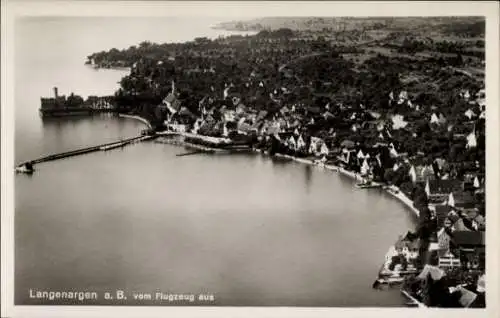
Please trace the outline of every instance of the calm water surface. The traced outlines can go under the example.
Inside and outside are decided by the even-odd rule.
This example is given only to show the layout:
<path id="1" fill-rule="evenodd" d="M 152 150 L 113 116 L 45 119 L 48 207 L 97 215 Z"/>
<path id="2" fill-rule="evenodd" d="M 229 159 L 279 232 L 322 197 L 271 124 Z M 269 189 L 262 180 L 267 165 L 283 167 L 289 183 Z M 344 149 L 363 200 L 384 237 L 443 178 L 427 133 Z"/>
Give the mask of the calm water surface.
<path id="1" fill-rule="evenodd" d="M 86 155 L 38 165 L 34 176 L 17 175 L 15 181 L 15 233 L 16 253 L 15 304 L 39 304 L 29 297 L 29 289 L 56 291 L 70 290 L 102 292 L 123 290 L 131 296 L 131 292 L 214 293 L 217 305 L 382 306 L 400 306 L 405 303 L 398 291 L 387 292 L 371 290 L 371 285 L 389 245 L 402 233 L 413 227 L 411 215 L 399 204 L 377 191 L 354 190 L 352 181 L 332 172 L 291 162 L 273 160 L 259 155 L 200 155 L 177 157 L 183 148 L 151 142 L 129 146 L 124 149 Z M 130 22 L 119 19 L 77 19 L 26 20 L 16 25 L 16 140 L 15 161 L 19 162 L 46 154 L 135 135 L 144 127 L 137 121 L 106 116 L 43 121 L 38 117 L 39 96 L 51 94 L 51 86 L 58 85 L 61 93 L 73 92 L 84 95 L 113 93 L 123 72 L 93 70 L 82 65 L 87 54 L 112 47 L 126 47 L 147 39 L 154 41 L 181 41 L 204 35 L 214 36 L 216 31 L 207 28 L 213 21 L 136 19 Z"/>

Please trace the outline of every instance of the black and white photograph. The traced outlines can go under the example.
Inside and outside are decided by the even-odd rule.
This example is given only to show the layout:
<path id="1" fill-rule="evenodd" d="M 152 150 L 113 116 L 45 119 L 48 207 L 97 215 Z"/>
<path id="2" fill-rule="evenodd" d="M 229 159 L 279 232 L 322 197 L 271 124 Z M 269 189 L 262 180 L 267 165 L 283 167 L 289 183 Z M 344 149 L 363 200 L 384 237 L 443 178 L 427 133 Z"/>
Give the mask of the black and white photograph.
<path id="1" fill-rule="evenodd" d="M 357 2 L 344 11 L 341 2 L 228 2 L 112 1 L 103 5 L 85 1 L 62 1 L 52 12 L 40 3 L 53 6 L 59 1 L 41 1 L 31 10 L 21 13 L 30 1 L 2 1 L 2 17 L 10 20 L 2 29 L 2 306 L 36 309 L 69 307 L 268 308 L 396 308 L 413 312 L 425 309 L 462 309 L 459 313 L 485 316 L 491 307 L 498 308 L 490 294 L 497 291 L 498 242 L 489 232 L 498 232 L 497 182 L 498 162 L 498 83 L 486 72 L 498 67 L 498 29 L 489 43 L 488 25 L 498 28 L 498 2 L 453 2 L 427 7 L 427 14 L 394 11 L 404 3 L 386 3 L 383 9 L 357 11 L 376 4 Z M 495 48 L 492 66 L 486 56 Z M 17 317 L 12 310 L 4 317 Z"/>

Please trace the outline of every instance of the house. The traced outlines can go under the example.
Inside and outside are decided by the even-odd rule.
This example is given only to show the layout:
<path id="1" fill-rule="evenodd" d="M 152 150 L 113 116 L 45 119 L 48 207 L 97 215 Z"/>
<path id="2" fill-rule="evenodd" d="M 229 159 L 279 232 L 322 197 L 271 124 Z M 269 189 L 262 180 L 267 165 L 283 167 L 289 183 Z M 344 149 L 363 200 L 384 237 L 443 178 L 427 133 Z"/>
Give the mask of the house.
<path id="1" fill-rule="evenodd" d="M 403 254 L 406 258 L 408 260 L 412 260 L 417 258 L 419 254 L 420 243 L 420 239 L 410 240 L 406 237 L 400 237 L 396 243 L 395 244 L 395 248 L 397 252 Z"/>
<path id="2" fill-rule="evenodd" d="M 470 209 L 475 207 L 475 199 L 473 195 L 469 192 L 464 192 L 462 187 L 462 189 L 452 191 L 454 201 L 454 205 L 456 208 L 461 210 L 466 209 Z"/>
<path id="3" fill-rule="evenodd" d="M 438 252 L 438 266 L 440 269 L 447 270 L 461 267 L 461 262 L 459 258 L 458 258 L 453 254 L 449 251 L 445 251 L 447 252 Z"/>
<path id="4" fill-rule="evenodd" d="M 429 192 L 429 199 L 431 203 L 440 203 L 446 201 L 448 198 L 450 193 L 454 192 L 461 191 L 463 186 L 462 181 L 454 179 L 443 180 L 441 179 L 428 179 L 429 188 L 428 186 Z"/>
<path id="5" fill-rule="evenodd" d="M 445 254 L 450 251 L 451 234 L 448 228 L 442 227 L 437 233 L 438 248 L 438 252 L 440 251 L 444 253 Z"/>
<path id="6" fill-rule="evenodd" d="M 402 90 L 401 92 L 400 90 L 400 93 L 398 97 L 398 104 L 400 104 L 406 100 L 408 99 L 408 93 L 406 91 Z"/>
<path id="7" fill-rule="evenodd" d="M 453 233 L 454 232 L 459 232 L 472 231 L 472 223 L 467 219 L 462 218 L 464 217 L 459 217 L 452 226 Z M 466 220 L 469 225 L 470 223 L 470 229 L 465 223 Z"/>
<path id="8" fill-rule="evenodd" d="M 238 124 L 238 133 L 246 135 L 250 134 L 254 130 L 250 124 L 245 121 L 240 121 Z"/>
<path id="9" fill-rule="evenodd" d="M 187 127 L 186 126 L 185 124 L 179 124 L 175 122 L 173 123 L 166 123 L 167 129 L 172 130 L 170 131 L 181 132 L 186 132 Z"/>
<path id="10" fill-rule="evenodd" d="M 451 241 L 452 251 L 454 255 L 459 257 L 463 268 L 469 270 L 484 270 L 485 266 L 485 232 L 479 231 L 454 231 Z"/>
<path id="11" fill-rule="evenodd" d="M 293 135 L 289 137 L 287 141 L 287 144 L 290 149 L 295 150 L 297 149 L 297 144 L 294 137 L 293 136 Z"/>
<path id="12" fill-rule="evenodd" d="M 430 120 L 430 124 L 439 125 L 439 119 L 437 115 L 435 114 L 437 113 L 433 113 L 431 116 Z"/>
<path id="13" fill-rule="evenodd" d="M 173 93 L 169 93 L 164 99 L 162 103 L 165 105 L 172 115 L 176 113 L 180 110 L 181 106 L 181 103 Z"/>
<path id="14" fill-rule="evenodd" d="M 460 219 L 460 215 L 453 209 L 452 208 L 448 214 L 447 218 L 445 221 L 445 227 L 450 229 L 453 230 L 453 227 L 456 222 Z"/>
<path id="15" fill-rule="evenodd" d="M 343 148 L 341 153 L 337 158 L 340 162 L 346 165 L 349 165 L 353 160 L 356 156 L 356 151 L 355 149 L 351 149 Z"/>
<path id="16" fill-rule="evenodd" d="M 223 117 L 226 122 L 231 122 L 236 120 L 236 112 L 233 110 L 225 110 L 223 113 Z"/>
<path id="17" fill-rule="evenodd" d="M 423 184 L 427 187 L 428 182 L 429 180 L 433 180 L 435 179 L 435 175 L 433 167 L 429 165 L 426 166 L 422 165 L 412 165 L 410 169 L 413 170 L 409 173 L 413 174 L 412 178 L 414 178 L 416 183 Z"/>
<path id="18" fill-rule="evenodd" d="M 202 135 L 211 135 L 215 133 L 216 127 L 216 123 L 215 121 L 211 121 L 205 120 L 201 125 L 199 129 L 199 133 Z"/>
<path id="19" fill-rule="evenodd" d="M 452 209 L 451 207 L 447 205 L 434 205 L 433 208 L 435 215 L 436 220 L 437 228 L 441 228 L 445 226 L 445 222 L 448 218 L 449 213 L 453 210 Z"/>
<path id="20" fill-rule="evenodd" d="M 451 249 L 450 242 L 451 244 L 452 235 L 450 231 L 442 227 L 437 233 L 438 245 L 437 253 L 438 263 L 438 267 L 444 270 L 460 267 L 461 265 L 460 259 L 451 253 Z"/>
<path id="21" fill-rule="evenodd" d="M 329 152 L 329 148 L 327 147 L 325 142 L 323 142 L 320 149 L 320 155 L 324 156 L 328 156 Z"/>
<path id="22" fill-rule="evenodd" d="M 279 137 L 279 134 L 281 131 L 279 124 L 275 123 L 277 122 L 273 122 L 262 129 L 265 129 L 265 131 L 267 135 L 274 135 Z"/>
<path id="23" fill-rule="evenodd" d="M 429 180 L 434 180 L 435 178 L 435 173 L 433 168 L 432 165 L 427 165 L 423 166 L 416 166 L 415 169 L 416 167 L 417 182 L 421 182 Z"/>
<path id="24" fill-rule="evenodd" d="M 472 109 L 469 108 L 464 114 L 469 120 L 472 120 L 473 117 L 477 116 Z"/>
<path id="25" fill-rule="evenodd" d="M 264 110 L 260 111 L 257 115 L 256 120 L 257 121 L 265 120 L 263 119 L 267 116 L 268 112 Z"/>
<path id="26" fill-rule="evenodd" d="M 203 122 L 201 119 L 197 119 L 195 122 L 191 131 L 192 133 L 197 134 Z"/>
<path id="27" fill-rule="evenodd" d="M 486 226 L 485 223 L 485 218 L 479 213 L 477 209 L 467 209 L 463 211 L 463 215 L 470 221 L 474 230 L 479 231 L 485 231 Z"/>
<path id="28" fill-rule="evenodd" d="M 484 231 L 486 230 L 485 217 L 478 213 L 473 219 L 472 217 L 472 224 L 476 231 Z"/>
<path id="29" fill-rule="evenodd" d="M 477 147 L 477 140 L 476 136 L 475 131 L 474 131 L 467 135 L 466 140 L 467 138 L 467 143 L 466 148 L 468 149 Z"/>
<path id="30" fill-rule="evenodd" d="M 304 140 L 300 134 L 299 137 L 297 139 L 297 150 L 302 150 L 306 148 L 306 144 Z"/>
<path id="31" fill-rule="evenodd" d="M 396 114 L 397 115 L 393 115 L 391 119 L 392 121 L 392 128 L 393 130 L 397 130 L 403 128 L 405 128 L 408 124 L 408 122 L 404 121 L 404 117 L 402 115 Z"/>
<path id="32" fill-rule="evenodd" d="M 240 103 L 241 104 L 237 104 L 235 112 L 237 113 L 235 114 L 244 114 L 246 111 L 246 106 Z"/>

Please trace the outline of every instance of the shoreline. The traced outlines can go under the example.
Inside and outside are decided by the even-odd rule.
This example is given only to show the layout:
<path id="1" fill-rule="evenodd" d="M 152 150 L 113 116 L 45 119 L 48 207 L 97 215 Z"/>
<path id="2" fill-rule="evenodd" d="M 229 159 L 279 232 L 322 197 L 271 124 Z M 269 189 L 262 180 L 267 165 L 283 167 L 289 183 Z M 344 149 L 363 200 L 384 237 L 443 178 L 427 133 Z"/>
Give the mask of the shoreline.
<path id="1" fill-rule="evenodd" d="M 317 162 L 307 158 L 300 158 L 285 154 L 276 153 L 274 156 L 291 160 L 300 163 L 318 167 L 335 172 L 337 172 L 358 182 L 360 177 L 356 172 L 351 171 L 339 166 Z M 380 188 L 386 193 L 400 202 L 411 212 L 418 217 L 420 214 L 418 210 L 413 205 L 413 201 L 404 194 L 398 187 L 393 185 Z M 171 144 L 177 146 L 183 146 L 211 152 L 219 152 L 226 151 L 217 148 L 213 148 L 186 142 L 185 141 L 165 142 L 156 142 L 160 143 Z M 196 137 L 202 140 L 208 140 L 213 138 L 211 137 L 183 132 L 165 132 L 157 134 L 163 137 L 173 136 L 192 137 Z M 268 157 L 273 157 L 263 150 L 252 148 L 249 152 L 259 153 Z"/>
<path id="2" fill-rule="evenodd" d="M 359 177 L 357 173 L 338 166 L 333 165 L 329 164 L 316 163 L 310 159 L 298 158 L 288 155 L 276 154 L 280 157 L 286 158 L 298 162 L 306 164 L 321 167 L 333 171 L 338 172 L 341 174 L 357 181 Z M 392 197 L 396 199 L 412 212 L 418 217 L 420 213 L 413 205 L 413 201 L 409 198 L 397 187 L 393 185 L 385 188 L 382 188 L 384 192 L 389 194 Z M 261 150 L 257 152 L 263 153 Z"/>
<path id="3" fill-rule="evenodd" d="M 126 71 L 130 72 L 131 71 L 131 67 L 121 66 L 114 66 L 104 67 L 97 64 L 89 64 L 85 64 L 85 65 L 97 71 L 102 70 L 122 71 Z"/>

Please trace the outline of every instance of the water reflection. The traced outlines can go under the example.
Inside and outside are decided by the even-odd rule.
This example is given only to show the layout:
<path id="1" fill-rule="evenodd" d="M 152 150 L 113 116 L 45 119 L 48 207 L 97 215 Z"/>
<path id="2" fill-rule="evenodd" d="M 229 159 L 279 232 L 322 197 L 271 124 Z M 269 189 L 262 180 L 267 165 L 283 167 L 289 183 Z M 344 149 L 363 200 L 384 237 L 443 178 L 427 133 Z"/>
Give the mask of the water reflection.
<path id="1" fill-rule="evenodd" d="M 312 181 L 313 167 L 309 165 L 304 165 L 304 179 L 307 192 L 311 191 L 310 190 L 311 185 Z"/>

